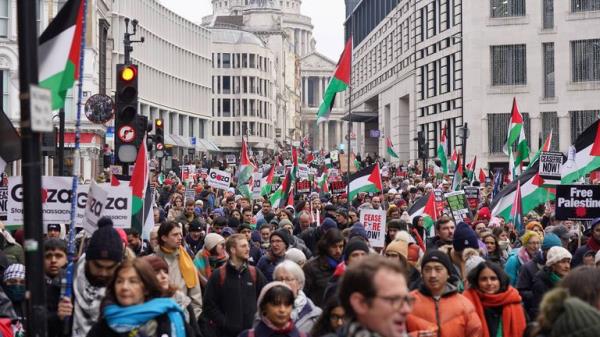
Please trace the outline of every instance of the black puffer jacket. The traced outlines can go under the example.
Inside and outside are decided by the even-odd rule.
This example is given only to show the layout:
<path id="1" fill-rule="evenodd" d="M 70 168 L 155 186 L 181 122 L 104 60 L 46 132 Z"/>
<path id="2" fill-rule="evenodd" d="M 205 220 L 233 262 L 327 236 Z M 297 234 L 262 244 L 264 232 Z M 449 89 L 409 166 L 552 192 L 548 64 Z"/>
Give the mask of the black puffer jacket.
<path id="1" fill-rule="evenodd" d="M 534 295 L 533 286 L 536 275 L 544 266 L 545 262 L 542 254 L 540 253 L 535 256 L 533 260 L 528 262 L 521 267 L 517 281 L 516 288 L 519 292 L 523 300 L 524 307 L 527 314 L 530 319 L 535 319 L 537 316 L 531 316 L 535 313 L 533 301 Z"/>
<path id="2" fill-rule="evenodd" d="M 305 294 L 311 299 L 316 306 L 322 307 L 323 301 L 323 297 L 329 281 L 336 269 L 330 266 L 325 256 L 316 256 L 307 262 L 303 268 L 306 279 L 304 289 Z"/>
<path id="3" fill-rule="evenodd" d="M 533 291 L 533 295 L 528 313 L 531 318 L 536 318 L 539 311 L 539 307 L 544 294 L 554 288 L 555 284 L 551 281 L 551 277 L 552 271 L 549 267 L 543 267 L 536 275 L 534 278 L 532 287 Z"/>

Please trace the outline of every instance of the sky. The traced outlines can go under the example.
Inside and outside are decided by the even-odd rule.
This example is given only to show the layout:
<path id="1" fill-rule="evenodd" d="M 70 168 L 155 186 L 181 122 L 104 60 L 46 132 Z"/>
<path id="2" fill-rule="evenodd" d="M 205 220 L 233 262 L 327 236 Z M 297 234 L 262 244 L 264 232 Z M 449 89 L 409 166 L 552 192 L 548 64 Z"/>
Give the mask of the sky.
<path id="1" fill-rule="evenodd" d="M 316 49 L 319 52 L 337 62 L 344 46 L 344 41 L 343 24 L 345 12 L 344 0 L 303 0 L 302 7 L 302 14 L 311 17 L 314 28 L 313 35 L 317 42 Z M 201 23 L 201 18 L 212 13 L 212 6 L 210 0 L 158 0 L 164 5 L 178 14 L 194 22 Z"/>

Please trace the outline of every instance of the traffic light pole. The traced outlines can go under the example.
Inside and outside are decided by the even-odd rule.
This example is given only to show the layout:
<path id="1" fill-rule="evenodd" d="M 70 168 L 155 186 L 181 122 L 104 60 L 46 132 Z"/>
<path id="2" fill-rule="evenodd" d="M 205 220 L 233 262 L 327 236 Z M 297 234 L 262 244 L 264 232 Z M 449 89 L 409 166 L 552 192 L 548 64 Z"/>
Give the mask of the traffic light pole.
<path id="1" fill-rule="evenodd" d="M 29 294 L 26 309 L 25 329 L 27 336 L 41 337 L 46 336 L 47 328 L 45 283 L 44 278 L 42 216 L 42 203 L 40 190 L 42 186 L 41 171 L 40 133 L 32 131 L 30 85 L 38 85 L 38 46 L 36 20 L 36 0 L 22 0 L 17 2 L 17 17 L 19 64 L 19 76 L 22 155 L 24 223 L 25 237 L 24 247 L 26 266 L 26 287 Z"/>

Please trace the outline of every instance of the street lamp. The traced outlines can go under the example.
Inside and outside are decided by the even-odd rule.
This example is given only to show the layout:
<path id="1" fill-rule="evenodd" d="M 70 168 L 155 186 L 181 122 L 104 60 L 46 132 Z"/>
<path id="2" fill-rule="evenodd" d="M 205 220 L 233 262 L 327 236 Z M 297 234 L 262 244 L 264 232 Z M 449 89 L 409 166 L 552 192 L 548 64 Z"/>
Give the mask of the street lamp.
<path id="1" fill-rule="evenodd" d="M 458 129 L 459 133 L 458 135 L 460 139 L 461 137 L 462 143 L 462 157 L 463 155 L 462 168 L 463 172 L 465 172 L 466 154 L 467 139 L 468 139 L 470 135 L 470 131 L 468 128 L 468 123 L 465 122 L 463 126 Z"/>

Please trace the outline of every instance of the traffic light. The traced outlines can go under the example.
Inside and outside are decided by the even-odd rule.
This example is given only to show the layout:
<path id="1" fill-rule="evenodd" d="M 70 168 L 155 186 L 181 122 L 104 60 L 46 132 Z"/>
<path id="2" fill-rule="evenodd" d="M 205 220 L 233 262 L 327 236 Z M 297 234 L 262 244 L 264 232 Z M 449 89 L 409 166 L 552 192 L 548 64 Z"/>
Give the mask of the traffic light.
<path id="1" fill-rule="evenodd" d="M 423 131 L 419 131 L 417 134 L 417 138 L 418 152 L 418 158 L 421 159 L 426 159 L 428 154 L 428 144 L 426 143 Z"/>
<path id="2" fill-rule="evenodd" d="M 137 150 L 145 133 L 145 127 L 143 133 L 136 120 L 138 100 L 138 70 L 136 65 L 126 64 L 118 64 L 117 68 L 116 91 L 115 95 L 116 105 L 115 128 L 116 133 L 115 142 L 116 157 L 119 163 L 134 163 L 137 155 Z"/>
<path id="3" fill-rule="evenodd" d="M 156 155 L 159 159 L 160 158 L 165 154 L 163 153 L 164 147 L 164 122 L 163 120 L 159 118 L 160 119 L 155 119 L 154 123 L 154 127 L 155 131 L 154 140 L 156 151 Z"/>

